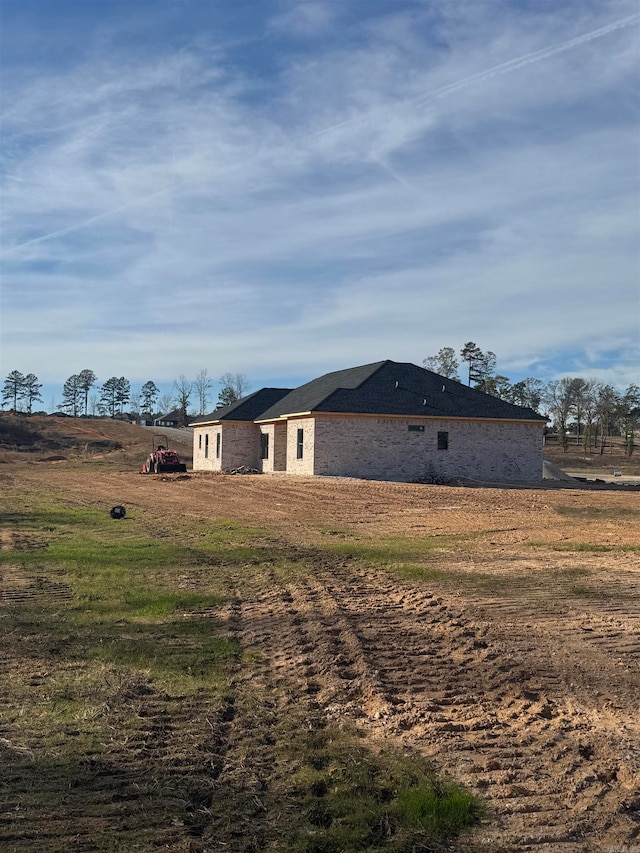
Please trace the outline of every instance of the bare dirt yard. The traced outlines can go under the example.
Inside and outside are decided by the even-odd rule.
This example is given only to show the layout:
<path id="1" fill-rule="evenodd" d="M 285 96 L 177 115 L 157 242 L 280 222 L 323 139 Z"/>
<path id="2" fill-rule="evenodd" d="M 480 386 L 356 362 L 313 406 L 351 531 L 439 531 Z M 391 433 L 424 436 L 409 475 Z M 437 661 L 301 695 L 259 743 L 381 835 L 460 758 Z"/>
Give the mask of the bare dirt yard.
<path id="1" fill-rule="evenodd" d="M 25 650 L 17 633 L 1 641 L 2 666 L 31 686 L 20 701 L 9 690 L 0 702 L 0 752 L 5 770 L 0 809 L 0 835 L 6 850 L 308 850 L 397 850 L 390 845 L 322 846 L 323 821 L 296 847 L 278 841 L 277 828 L 288 814 L 286 777 L 294 766 L 279 750 L 295 728 L 351 727 L 368 750 L 421 756 L 474 793 L 485 807 L 480 823 L 445 847 L 427 846 L 401 849 L 566 853 L 640 853 L 640 491 L 551 488 L 477 488 L 275 476 L 139 475 L 138 446 L 128 460 L 121 448 L 95 447 L 55 461 L 53 453 L 6 454 L 0 473 L 3 501 L 2 539 L 4 550 L 46 546 L 46 531 L 29 544 L 23 516 L 44 495 L 78 511 L 106 514 L 115 503 L 126 507 L 127 520 L 113 522 L 104 535 L 117 536 L 131 524 L 166 542 L 196 544 L 215 527 L 220 543 L 242 531 L 252 555 L 180 569 L 181 588 L 198 592 L 214 575 L 224 596 L 206 610 L 242 652 L 217 711 L 204 708 L 206 693 L 160 690 L 152 678 L 111 686 L 111 698 L 93 702 L 110 726 L 110 766 L 127 765 L 134 775 L 151 762 L 184 786 L 210 766 L 210 792 L 199 803 L 197 791 L 190 794 L 190 820 L 157 818 L 153 839 L 119 844 L 113 827 L 122 826 L 122 840 L 140 817 L 131 779 L 117 791 L 103 765 L 86 757 L 80 788 L 90 792 L 81 809 L 65 813 L 69 791 L 61 801 L 61 814 L 29 812 L 27 766 L 43 749 L 52 760 L 83 727 L 80 719 L 61 728 L 58 746 L 45 745 L 40 730 L 20 728 L 20 715 L 49 713 L 41 695 L 65 647 Z M 16 561 L 0 566 L 0 629 L 20 602 L 16 589 L 34 589 L 43 570 Z M 135 737 L 120 737 L 112 717 L 119 702 L 146 722 Z M 95 839 L 106 834 L 114 844 L 99 846 Z M 131 629 L 122 619 L 123 637 Z"/>

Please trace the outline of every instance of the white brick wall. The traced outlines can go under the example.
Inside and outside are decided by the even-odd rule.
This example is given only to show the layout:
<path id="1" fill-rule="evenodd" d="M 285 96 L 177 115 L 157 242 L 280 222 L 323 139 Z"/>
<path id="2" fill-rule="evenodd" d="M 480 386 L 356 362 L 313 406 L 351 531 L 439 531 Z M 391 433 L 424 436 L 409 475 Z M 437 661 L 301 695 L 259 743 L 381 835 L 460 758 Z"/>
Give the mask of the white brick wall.
<path id="1" fill-rule="evenodd" d="M 260 427 L 251 422 L 234 422 L 194 428 L 193 470 L 200 471 L 223 471 L 245 466 L 260 470 L 261 465 L 260 454 Z M 220 437 L 220 457 L 216 458 L 216 444 L 218 433 Z M 206 435 L 209 435 L 208 456 L 206 454 Z"/>
<path id="2" fill-rule="evenodd" d="M 220 459 L 216 459 L 216 435 L 221 434 L 221 425 L 215 426 L 194 427 L 193 447 L 193 470 L 198 471 L 221 471 Z M 207 450 L 207 436 L 208 438 L 208 453 Z"/>
<path id="3" fill-rule="evenodd" d="M 274 440 L 275 424 L 260 425 L 261 434 L 268 437 L 268 455 L 266 459 L 261 459 L 261 470 L 265 473 L 270 473 L 275 470 L 274 457 Z"/>
<path id="4" fill-rule="evenodd" d="M 435 478 L 449 479 L 459 477 L 506 482 L 533 481 L 542 479 L 542 434 L 544 423 L 488 421 L 410 419 L 406 418 L 320 416 L 315 418 L 292 419 L 284 423 L 259 425 L 238 422 L 194 428 L 194 470 L 219 471 L 245 466 L 268 472 L 285 470 L 290 474 L 348 476 L 384 480 L 407 481 Z M 269 456 L 265 461 L 260 458 L 260 433 L 269 434 Z M 437 450 L 437 431 L 448 432 L 448 450 Z M 303 458 L 297 459 L 297 429 L 303 429 Z M 216 435 L 221 433 L 221 457 L 216 459 Z M 408 430 L 409 424 L 424 425 L 424 432 Z M 209 453 L 205 459 L 205 434 L 209 434 Z"/>
<path id="5" fill-rule="evenodd" d="M 287 420 L 287 445 L 286 468 L 287 473 L 303 475 L 312 475 L 316 473 L 314 469 L 314 439 L 316 424 L 316 418 L 301 418 Z M 299 428 L 303 430 L 303 459 L 297 459 L 297 437 Z"/>
<path id="6" fill-rule="evenodd" d="M 275 471 L 286 472 L 287 458 L 287 426 L 286 422 L 279 422 L 270 424 L 260 425 L 261 434 L 268 436 L 268 454 L 267 458 L 261 460 L 261 470 L 265 473 L 271 473 Z"/>
<path id="7" fill-rule="evenodd" d="M 221 458 L 222 470 L 231 470 L 243 466 L 261 470 L 260 447 L 260 427 L 252 422 L 222 423 L 222 451 Z"/>
<path id="8" fill-rule="evenodd" d="M 315 428 L 315 474 L 361 477 L 375 479 L 406 481 L 433 477 L 447 479 L 461 477 L 509 482 L 541 480 L 542 476 L 542 424 L 454 420 L 427 420 L 375 417 L 355 418 L 317 417 Z M 448 450 L 437 450 L 437 431 L 448 431 Z M 424 432 L 408 431 L 409 424 L 424 424 Z"/>

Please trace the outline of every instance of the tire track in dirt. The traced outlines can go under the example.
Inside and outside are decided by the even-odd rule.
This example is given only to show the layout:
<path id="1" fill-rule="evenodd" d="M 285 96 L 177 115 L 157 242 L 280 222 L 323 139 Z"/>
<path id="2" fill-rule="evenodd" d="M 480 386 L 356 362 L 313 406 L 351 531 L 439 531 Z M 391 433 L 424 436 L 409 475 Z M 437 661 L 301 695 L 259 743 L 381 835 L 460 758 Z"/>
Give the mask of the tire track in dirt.
<path id="1" fill-rule="evenodd" d="M 611 845 L 628 844 L 639 836 L 637 773 L 640 759 L 633 731 L 618 735 L 625 725 L 612 707 L 597 709 L 584 705 L 579 688 L 574 699 L 566 697 L 566 671 L 554 663 L 538 622 L 523 625 L 523 613 L 511 605 L 514 631 L 499 623 L 505 614 L 469 613 L 455 601 L 418 588 L 404 587 L 378 573 L 337 562 L 329 568 L 318 565 L 313 576 L 300 576 L 283 584 L 274 574 L 265 576 L 253 599 L 242 602 L 242 643 L 261 654 L 272 686 L 287 687 L 322 704 L 330 718 L 353 716 L 372 737 L 393 738 L 420 750 L 441 768 L 469 786 L 487 800 L 490 817 L 480 833 L 488 849 L 572 853 L 611 849 Z M 590 674 L 576 671 L 572 675 L 586 689 Z"/>
<path id="2" fill-rule="evenodd" d="M 269 815 L 263 799 L 272 767 L 269 758 L 278 706 L 275 694 L 262 676 L 259 660 L 254 667 L 243 664 L 235 668 L 223 697 L 223 704 L 212 727 L 211 746 L 212 750 L 211 799 L 200 812 L 200 820 L 196 832 L 191 832 L 190 853 L 215 849 L 219 842 L 225 849 L 256 853 L 263 850 Z M 242 636 L 242 603 L 237 587 L 237 579 L 227 576 L 226 583 L 229 594 L 229 603 L 212 610 L 217 623 L 226 626 L 220 635 L 238 641 Z"/>
<path id="3" fill-rule="evenodd" d="M 424 609 L 425 602 L 415 598 L 405 611 L 362 622 L 362 602 L 350 614 L 360 628 L 364 648 L 376 664 L 391 692 L 404 702 L 384 727 L 399 734 L 406 730 L 409 739 L 460 780 L 485 793 L 495 817 L 496 835 L 486 830 L 486 842 L 497 848 L 499 839 L 508 838 L 520 850 L 594 850 L 593 839 L 600 835 L 609 818 L 608 807 L 615 799 L 613 783 L 619 774 L 630 781 L 638 762 L 625 764 L 624 758 L 633 741 L 617 743 L 618 762 L 598 758 L 599 747 L 607 736 L 607 726 L 577 704 L 564 700 L 565 682 L 563 675 L 541 658 L 546 656 L 530 626 L 523 639 L 522 621 L 512 637 L 493 631 L 488 621 L 472 620 L 453 605 L 436 599 L 434 609 Z M 425 626 L 406 619 L 406 610 L 425 620 Z M 630 824 L 625 841 L 635 837 L 635 827 Z M 376 583 L 370 573 L 365 579 L 368 589 Z M 400 649 L 393 636 L 403 637 Z"/>
<path id="4" fill-rule="evenodd" d="M 206 824 L 213 796 L 213 781 L 224 731 L 221 712 L 203 705 L 198 696 L 188 697 L 169 696 L 140 676 L 115 685 L 110 701 L 117 713 L 105 706 L 100 713 L 106 717 L 111 737 L 95 751 L 69 756 L 69 744 L 79 732 L 70 724 L 56 734 L 49 731 L 31 735 L 29 755 L 23 758 L 13 755 L 4 763 L 2 808 L 0 812 L 0 833 L 2 849 L 16 853 L 31 850 L 48 851 L 83 851 L 95 850 L 97 841 L 116 836 L 124 848 L 131 832 L 134 837 L 143 814 L 145 832 L 157 847 L 188 852 Z M 32 782 L 33 762 L 43 762 L 36 787 Z M 48 674 L 46 670 L 40 679 L 46 689 Z"/>
<path id="5" fill-rule="evenodd" d="M 25 853 L 30 850 L 64 853 L 72 847 L 76 852 L 96 850 L 96 840 L 116 836 L 124 847 L 144 814 L 144 830 L 156 846 L 177 851 L 195 851 L 211 816 L 216 780 L 224 769 L 233 715 L 233 693 L 213 703 L 208 691 L 176 696 L 160 688 L 144 672 L 129 674 L 105 665 L 101 683 L 90 696 L 87 727 L 83 715 L 62 722 L 57 718 L 54 695 L 70 700 L 65 678 L 81 672 L 85 664 L 62 661 L 57 648 L 6 630 L 0 638 L 0 668 L 7 683 L 19 683 L 23 702 L 17 716 L 35 717 L 26 734 L 15 725 L 15 694 L 0 694 L 0 759 L 3 765 L 0 783 L 0 847 L 8 853 Z M 29 612 L 41 604 L 67 603 L 75 598 L 70 586 L 7 564 L 0 575 L 0 620 L 12 612 Z M 1 531 L 2 547 L 16 550 L 41 546 L 37 541 L 8 528 Z M 101 729 L 100 743 L 87 748 L 87 735 L 93 719 Z M 234 634 L 237 606 L 232 602 L 228 621 L 229 633 Z M 217 614 L 193 614 L 200 618 Z"/>

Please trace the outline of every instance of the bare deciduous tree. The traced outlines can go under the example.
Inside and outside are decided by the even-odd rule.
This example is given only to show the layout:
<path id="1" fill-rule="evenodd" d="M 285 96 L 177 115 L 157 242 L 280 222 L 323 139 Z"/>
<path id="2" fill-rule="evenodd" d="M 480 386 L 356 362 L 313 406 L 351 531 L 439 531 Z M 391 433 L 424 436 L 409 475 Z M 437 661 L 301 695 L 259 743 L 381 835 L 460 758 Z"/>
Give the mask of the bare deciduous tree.
<path id="1" fill-rule="evenodd" d="M 634 438 L 635 432 L 640 422 L 640 387 L 635 384 L 630 384 L 621 400 L 621 416 L 622 432 L 624 439 L 625 455 L 632 456 L 634 448 Z"/>
<path id="2" fill-rule="evenodd" d="M 174 398 L 169 394 L 164 394 L 159 397 L 157 405 L 158 405 L 158 414 L 168 414 L 174 404 Z"/>
<path id="3" fill-rule="evenodd" d="M 205 368 L 197 373 L 194 384 L 198 397 L 199 406 L 198 415 L 204 415 L 208 407 L 209 393 L 212 387 L 212 381 L 206 368 Z"/>
<path id="4" fill-rule="evenodd" d="M 616 423 L 620 419 L 621 395 L 611 384 L 600 384 L 598 390 L 596 405 L 596 411 L 598 419 L 598 426 L 600 434 L 600 455 L 604 454 L 607 438 L 611 436 Z"/>
<path id="5" fill-rule="evenodd" d="M 444 347 L 439 350 L 437 354 L 424 359 L 422 364 L 425 368 L 442 376 L 459 381 L 459 377 L 458 373 L 459 363 L 455 351 L 452 347 Z"/>
<path id="6" fill-rule="evenodd" d="M 175 397 L 175 401 L 180 412 L 181 426 L 186 426 L 188 421 L 188 409 L 190 398 L 193 388 L 193 383 L 188 380 L 182 373 L 174 383 Z"/>
<path id="7" fill-rule="evenodd" d="M 249 387 L 249 382 L 246 376 L 241 373 L 229 373 L 224 374 L 220 377 L 219 381 L 222 386 L 218 399 L 219 405 L 224 406 L 229 405 L 245 396 Z"/>
<path id="8" fill-rule="evenodd" d="M 548 383 L 545 390 L 544 400 L 550 414 L 553 418 L 557 429 L 559 442 L 566 453 L 568 446 L 568 435 L 567 428 L 573 405 L 573 379 L 566 377 L 560 380 L 553 380 Z"/>

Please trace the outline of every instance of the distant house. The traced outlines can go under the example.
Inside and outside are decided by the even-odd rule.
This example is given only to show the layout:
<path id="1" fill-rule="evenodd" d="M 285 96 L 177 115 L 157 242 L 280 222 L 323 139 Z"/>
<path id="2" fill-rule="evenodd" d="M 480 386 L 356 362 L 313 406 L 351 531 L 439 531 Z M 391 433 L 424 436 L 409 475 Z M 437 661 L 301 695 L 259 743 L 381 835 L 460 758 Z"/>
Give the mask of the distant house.
<path id="1" fill-rule="evenodd" d="M 225 471 L 244 466 L 263 472 L 285 472 L 290 474 L 339 476 L 412 482 L 468 478 L 498 482 L 541 481 L 543 436 L 546 419 L 533 410 L 511 404 L 412 364 L 383 361 L 326 374 L 295 389 L 266 388 L 193 421 L 194 437 L 193 470 Z"/>
<path id="2" fill-rule="evenodd" d="M 179 410 L 174 410 L 166 414 L 161 415 L 153 421 L 153 426 L 160 427 L 178 428 L 183 426 L 183 413 Z"/>

